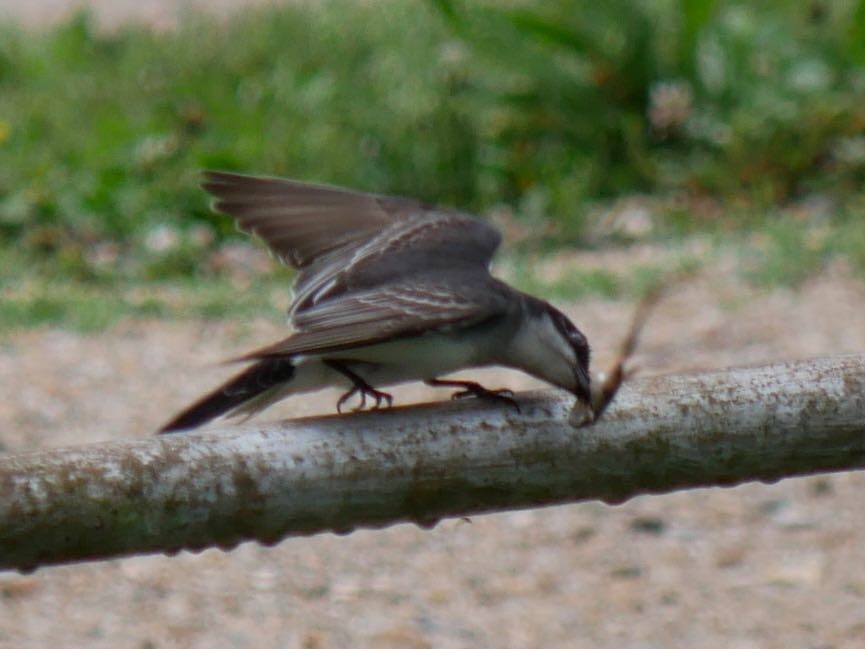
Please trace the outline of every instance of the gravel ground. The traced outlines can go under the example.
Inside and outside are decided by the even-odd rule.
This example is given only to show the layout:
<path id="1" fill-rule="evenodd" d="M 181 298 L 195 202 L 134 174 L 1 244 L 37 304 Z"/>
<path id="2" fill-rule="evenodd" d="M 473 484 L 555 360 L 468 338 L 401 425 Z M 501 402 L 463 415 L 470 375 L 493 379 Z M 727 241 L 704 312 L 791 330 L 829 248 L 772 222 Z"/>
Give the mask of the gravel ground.
<path id="1" fill-rule="evenodd" d="M 862 502 L 865 474 L 835 474 L 780 482 L 639 498 L 618 507 L 592 503 L 447 521 L 428 532 L 406 524 L 381 531 L 288 540 L 271 549 L 247 543 L 229 554 L 214 550 L 170 558 L 155 556 L 40 570 L 32 575 L 0 574 L 0 647 L 170 647 L 345 648 L 593 647 L 635 649 L 697 647 L 842 649 L 865 646 L 865 552 Z M 102 336 L 82 336 L 58 330 L 28 331 L 0 338 L 0 383 L 14 396 L 0 402 L 0 444 L 6 452 L 148 435 L 171 413 L 222 377 L 219 360 L 279 336 L 283 328 L 265 321 L 210 323 L 126 322 Z M 748 364 L 865 349 L 865 287 L 840 276 L 823 276 L 795 292 L 780 290 L 763 293 L 716 277 L 683 286 L 659 306 L 635 362 L 647 373 Z M 593 342 L 602 366 L 627 325 L 631 304 L 594 300 L 568 309 Z M 262 416 L 268 418 L 332 411 L 335 394 L 290 400 Z M 442 393 L 416 385 L 397 391 L 398 401 L 434 398 Z M 486 381 L 521 388 L 535 385 L 517 373 L 500 373 Z"/>

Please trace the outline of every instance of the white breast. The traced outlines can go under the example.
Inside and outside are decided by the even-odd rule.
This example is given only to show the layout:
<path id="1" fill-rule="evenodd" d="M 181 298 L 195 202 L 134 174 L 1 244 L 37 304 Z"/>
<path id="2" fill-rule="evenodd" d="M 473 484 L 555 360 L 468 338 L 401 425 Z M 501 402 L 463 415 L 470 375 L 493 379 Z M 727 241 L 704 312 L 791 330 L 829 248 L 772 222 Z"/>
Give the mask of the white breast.
<path id="1" fill-rule="evenodd" d="M 478 364 L 478 346 L 475 340 L 467 336 L 430 333 L 421 336 L 397 340 L 345 351 L 335 352 L 326 356 L 347 360 L 353 360 L 369 364 L 380 376 L 383 381 L 392 376 L 391 382 L 428 379 Z"/>

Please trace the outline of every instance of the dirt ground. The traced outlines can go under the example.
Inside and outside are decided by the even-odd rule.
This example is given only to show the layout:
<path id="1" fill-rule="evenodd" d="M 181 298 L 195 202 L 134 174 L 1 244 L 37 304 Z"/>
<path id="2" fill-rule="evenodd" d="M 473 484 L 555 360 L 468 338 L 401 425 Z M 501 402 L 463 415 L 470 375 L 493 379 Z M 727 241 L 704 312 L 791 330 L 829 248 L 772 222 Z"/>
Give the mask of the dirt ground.
<path id="1" fill-rule="evenodd" d="M 577 648 L 660 649 L 684 647 L 751 649 L 839 649 L 865 646 L 865 528 L 862 500 L 865 474 L 850 473 L 641 498 L 616 507 L 591 503 L 446 521 L 428 532 L 406 524 L 381 531 L 288 540 L 271 549 L 247 543 L 231 553 L 212 550 L 196 555 L 143 557 L 41 570 L 32 575 L 0 574 L 0 647 L 269 648 Z M 266 321 L 215 323 L 135 321 L 94 337 L 47 329 L 4 335 L 0 341 L 0 382 L 7 397 L 0 402 L 0 446 L 7 452 L 149 435 L 168 415 L 220 379 L 226 371 L 216 361 L 282 335 L 282 327 Z M 720 274 L 683 286 L 661 304 L 635 361 L 647 373 L 758 363 L 865 349 L 865 285 L 828 274 L 797 290 L 755 291 Z M 593 342 L 602 367 L 626 326 L 632 304 L 594 300 L 570 305 L 569 312 Z M 271 419 L 333 410 L 334 393 L 323 393 L 310 398 L 290 400 L 262 415 Z M 413 386 L 397 390 L 398 402 L 442 396 L 430 388 Z M 521 388 L 536 385 L 517 373 L 503 373 L 486 381 Z"/>

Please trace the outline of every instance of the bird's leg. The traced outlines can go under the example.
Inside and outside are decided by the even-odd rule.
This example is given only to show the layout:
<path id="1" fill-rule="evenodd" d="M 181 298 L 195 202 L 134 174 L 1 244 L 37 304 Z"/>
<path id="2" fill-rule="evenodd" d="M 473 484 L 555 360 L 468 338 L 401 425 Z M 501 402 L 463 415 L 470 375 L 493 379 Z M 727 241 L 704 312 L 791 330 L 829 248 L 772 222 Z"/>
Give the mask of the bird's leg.
<path id="1" fill-rule="evenodd" d="M 520 413 L 520 408 L 518 403 L 513 397 L 513 391 L 508 389 L 490 390 L 476 382 L 456 380 L 429 379 L 425 381 L 426 384 L 435 387 L 454 387 L 461 388 L 459 391 L 452 394 L 452 399 L 462 399 L 471 396 L 485 400 L 502 402 L 512 406 Z"/>
<path id="2" fill-rule="evenodd" d="M 380 409 L 382 401 L 386 402 L 386 407 L 391 407 L 393 399 L 391 394 L 377 390 L 370 385 L 361 377 L 356 373 L 351 370 L 343 363 L 339 361 L 328 359 L 324 363 L 344 376 L 352 382 L 353 387 L 341 396 L 337 403 L 337 409 L 340 414 L 343 404 L 356 394 L 360 393 L 361 400 L 359 406 L 353 410 L 359 411 L 364 409 L 366 402 L 366 397 L 369 396 L 376 401 L 372 409 Z"/>

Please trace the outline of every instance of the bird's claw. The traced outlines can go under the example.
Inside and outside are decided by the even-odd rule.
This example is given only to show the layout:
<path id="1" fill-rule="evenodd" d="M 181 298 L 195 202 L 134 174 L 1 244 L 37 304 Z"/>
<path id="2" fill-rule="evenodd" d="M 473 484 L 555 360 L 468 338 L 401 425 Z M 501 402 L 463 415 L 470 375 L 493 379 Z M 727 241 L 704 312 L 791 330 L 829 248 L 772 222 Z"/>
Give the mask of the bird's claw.
<path id="1" fill-rule="evenodd" d="M 355 386 L 340 397 L 337 403 L 337 412 L 342 415 L 342 408 L 344 404 L 356 394 L 360 392 L 360 404 L 351 410 L 355 412 L 363 411 L 366 407 L 366 400 L 368 395 L 375 403 L 368 409 L 373 410 L 377 410 L 382 408 L 382 402 L 384 402 L 386 408 L 392 407 L 393 399 L 392 395 L 388 393 L 374 389 L 370 386 Z"/>

